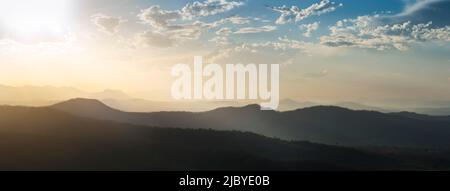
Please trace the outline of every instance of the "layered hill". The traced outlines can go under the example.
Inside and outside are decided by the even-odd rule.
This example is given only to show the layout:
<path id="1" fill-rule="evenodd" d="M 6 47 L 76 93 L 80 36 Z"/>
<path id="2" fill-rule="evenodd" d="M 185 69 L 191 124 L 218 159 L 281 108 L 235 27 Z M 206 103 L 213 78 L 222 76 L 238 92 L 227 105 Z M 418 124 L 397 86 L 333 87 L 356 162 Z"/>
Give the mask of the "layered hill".
<path id="1" fill-rule="evenodd" d="M 35 108 L 0 106 L 0 170 L 365 170 L 418 169 L 429 168 L 406 161 L 379 154 L 348 148 L 329 146 L 305 142 L 290 142 L 265 137 L 251 133 L 246 133 L 234 131 L 222 131 L 148 127 L 79 117 L 49 108 Z"/>
<path id="2" fill-rule="evenodd" d="M 326 144 L 352 146 L 385 146 L 427 148 L 450 148 L 450 117 L 437 117 L 408 113 L 385 113 L 370 111 L 358 111 L 332 106 L 318 106 L 285 112 L 261 111 L 258 105 L 250 105 L 243 107 L 233 107 L 221 108 L 206 112 L 160 112 L 142 113 L 124 112 L 111 108 L 96 100 L 82 99 L 74 99 L 51 106 L 54 109 L 83 117 L 140 125 L 163 127 L 173 127 L 197 129 L 231 130 L 246 131 L 287 140 L 304 140 Z"/>

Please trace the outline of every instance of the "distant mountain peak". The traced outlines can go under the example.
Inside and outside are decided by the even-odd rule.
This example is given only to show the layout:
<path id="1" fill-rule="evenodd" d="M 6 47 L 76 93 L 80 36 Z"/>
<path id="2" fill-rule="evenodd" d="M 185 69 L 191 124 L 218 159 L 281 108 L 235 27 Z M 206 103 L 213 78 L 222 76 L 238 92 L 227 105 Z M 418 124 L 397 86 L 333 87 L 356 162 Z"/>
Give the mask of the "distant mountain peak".
<path id="1" fill-rule="evenodd" d="M 260 110 L 261 108 L 261 106 L 257 104 L 252 104 L 245 106 L 240 108 L 243 108 L 241 109 L 256 110 Z"/>
<path id="2" fill-rule="evenodd" d="M 131 99 L 131 97 L 122 91 L 120 90 L 110 89 L 106 89 L 100 92 L 94 93 L 93 92 L 92 96 L 97 99 Z"/>
<path id="3" fill-rule="evenodd" d="M 74 104 L 72 103 L 81 104 L 100 104 L 105 105 L 102 102 L 96 99 L 82 98 L 72 98 L 74 99 L 70 99 L 66 101 L 64 101 L 60 103 L 57 104 Z"/>
<path id="4" fill-rule="evenodd" d="M 320 106 L 315 106 L 299 109 L 296 111 L 316 111 L 325 112 L 342 111 L 347 111 L 345 112 L 351 111 L 355 111 L 347 108 L 337 106 L 325 105 L 318 105 Z"/>
<path id="5" fill-rule="evenodd" d="M 259 111 L 261 110 L 261 106 L 257 104 L 249 104 L 251 105 L 247 105 L 242 107 L 224 107 L 218 108 L 212 111 Z"/>
<path id="6" fill-rule="evenodd" d="M 55 104 L 52 106 L 50 107 L 62 110 L 80 109 L 99 110 L 116 110 L 112 108 L 111 108 L 102 102 L 98 100 L 94 99 L 80 98 L 76 98 Z"/>

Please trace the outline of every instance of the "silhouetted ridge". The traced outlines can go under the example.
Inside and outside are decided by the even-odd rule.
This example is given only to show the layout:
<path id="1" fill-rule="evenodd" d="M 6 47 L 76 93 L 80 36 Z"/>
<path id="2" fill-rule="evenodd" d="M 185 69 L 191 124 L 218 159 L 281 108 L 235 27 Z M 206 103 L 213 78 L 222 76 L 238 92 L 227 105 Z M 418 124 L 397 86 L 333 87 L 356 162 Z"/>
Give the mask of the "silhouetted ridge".
<path id="1" fill-rule="evenodd" d="M 100 120 L 89 119 L 72 115 L 49 108 L 5 107 L 0 106 L 0 149 L 0 170 L 193 170 L 337 170 L 368 169 L 366 170 L 414 169 L 420 166 L 411 166 L 412 162 L 394 159 L 380 154 L 362 152 L 354 149 L 303 142 L 291 142 L 268 138 L 250 133 L 245 133 L 234 131 L 224 131 L 165 128 L 154 128 Z M 93 108 L 92 104 L 104 108 L 99 102 L 83 99 L 75 99 L 58 106 L 75 107 L 71 104 L 79 104 L 88 108 Z M 169 116 L 168 120 L 177 121 L 177 116 L 173 117 L 175 113 L 162 113 Z M 226 123 L 227 119 L 218 120 L 214 119 L 212 125 Z M 194 117 L 188 116 L 185 120 L 196 121 Z M 157 115 L 161 113 L 146 114 L 146 116 Z M 151 116 L 162 120 L 162 116 Z M 205 116 L 209 119 L 213 116 Z"/>
<path id="2" fill-rule="evenodd" d="M 92 107 L 105 108 L 109 108 L 109 107 L 100 101 L 95 99 L 79 98 L 76 98 L 66 101 L 56 104 L 54 104 L 53 107 Z"/>
<path id="3" fill-rule="evenodd" d="M 56 104 L 50 107 L 57 108 L 65 110 L 63 109 L 91 109 L 97 111 L 117 111 L 119 110 L 110 107 L 100 101 L 95 99 L 80 98 L 77 98 Z"/>
<path id="4" fill-rule="evenodd" d="M 400 116 L 413 119 L 427 120 L 434 121 L 432 120 L 445 121 L 450 121 L 450 116 L 434 116 L 422 114 L 411 112 L 398 112 L 394 113 L 389 113 L 392 115 Z"/>
<path id="5" fill-rule="evenodd" d="M 337 106 L 327 106 L 322 105 L 318 106 L 314 106 L 300 109 L 294 110 L 297 111 L 301 111 L 318 112 L 353 112 L 354 110 L 349 109 Z"/>
<path id="6" fill-rule="evenodd" d="M 214 110 L 211 111 L 251 111 L 249 112 L 261 111 L 261 106 L 257 104 L 251 104 L 246 106 L 240 107 L 228 107 L 218 108 Z"/>
<path id="7" fill-rule="evenodd" d="M 51 108 L 69 113 L 78 115 L 84 117 L 96 118 L 107 119 L 110 117 L 113 118 L 119 117 L 123 113 L 120 111 L 112 108 L 108 106 L 100 101 L 93 99 L 80 98 L 76 98 L 74 99 L 73 99 L 50 106 Z"/>
<path id="8" fill-rule="evenodd" d="M 75 115 L 79 116 L 125 123 L 158 127 L 174 127 L 196 129 L 232 130 L 256 133 L 271 137 L 275 137 L 287 140 L 304 140 L 326 144 L 354 146 L 386 146 L 432 148 L 450 148 L 450 135 L 449 118 L 444 118 L 400 114 L 384 113 L 373 111 L 359 111 L 333 106 L 318 106 L 285 112 L 281 112 L 260 110 L 260 106 L 255 104 L 242 107 L 233 107 L 219 108 L 211 111 L 198 113 L 190 112 L 162 112 L 142 113 L 124 112 L 110 108 L 96 100 L 76 99 L 53 106 L 53 108 Z"/>

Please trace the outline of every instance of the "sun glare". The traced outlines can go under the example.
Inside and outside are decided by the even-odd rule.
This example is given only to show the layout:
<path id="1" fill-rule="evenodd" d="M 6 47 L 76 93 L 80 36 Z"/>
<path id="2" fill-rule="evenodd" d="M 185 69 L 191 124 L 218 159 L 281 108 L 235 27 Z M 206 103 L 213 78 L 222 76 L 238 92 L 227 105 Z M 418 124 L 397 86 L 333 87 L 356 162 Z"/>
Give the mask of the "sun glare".
<path id="1" fill-rule="evenodd" d="M 0 0 L 0 27 L 7 36 L 21 40 L 31 40 L 35 41 L 46 40 L 63 36 L 67 29 L 67 24 L 70 14 L 70 0 Z"/>

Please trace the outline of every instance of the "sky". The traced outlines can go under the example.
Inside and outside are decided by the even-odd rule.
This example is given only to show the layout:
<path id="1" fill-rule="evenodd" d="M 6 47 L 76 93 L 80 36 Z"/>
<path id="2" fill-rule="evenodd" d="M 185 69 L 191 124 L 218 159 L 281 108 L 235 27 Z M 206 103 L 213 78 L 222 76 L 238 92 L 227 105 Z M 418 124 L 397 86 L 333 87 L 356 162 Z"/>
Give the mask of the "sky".
<path id="1" fill-rule="evenodd" d="M 193 56 L 203 56 L 206 63 L 229 64 L 241 63 L 280 64 L 280 88 L 281 98 L 289 98 L 300 101 L 357 101 L 369 103 L 387 103 L 393 100 L 402 100 L 422 102 L 429 101 L 450 100 L 450 0 L 206 0 L 175 0 L 169 1 L 155 0 L 0 0 L 0 84 L 16 86 L 31 85 L 69 86 L 91 91 L 106 89 L 118 89 L 136 97 L 154 100 L 170 100 L 170 86 L 174 80 L 170 73 L 170 68 L 177 63 L 193 63 Z"/>

